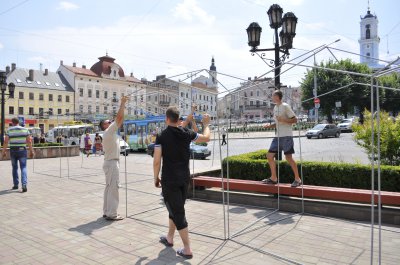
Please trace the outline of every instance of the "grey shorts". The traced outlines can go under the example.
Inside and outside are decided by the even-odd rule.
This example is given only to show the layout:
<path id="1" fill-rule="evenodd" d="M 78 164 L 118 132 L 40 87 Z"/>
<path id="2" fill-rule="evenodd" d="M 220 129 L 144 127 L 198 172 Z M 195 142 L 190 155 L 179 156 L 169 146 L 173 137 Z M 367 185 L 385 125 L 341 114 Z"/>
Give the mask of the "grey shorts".
<path id="1" fill-rule="evenodd" d="M 283 150 L 283 151 L 285 155 L 289 154 L 293 154 L 295 153 L 294 148 L 294 144 L 293 137 L 291 136 L 287 136 L 285 137 L 279 137 L 279 151 Z M 272 142 L 269 149 L 269 153 L 278 153 L 278 137 L 275 137 Z"/>

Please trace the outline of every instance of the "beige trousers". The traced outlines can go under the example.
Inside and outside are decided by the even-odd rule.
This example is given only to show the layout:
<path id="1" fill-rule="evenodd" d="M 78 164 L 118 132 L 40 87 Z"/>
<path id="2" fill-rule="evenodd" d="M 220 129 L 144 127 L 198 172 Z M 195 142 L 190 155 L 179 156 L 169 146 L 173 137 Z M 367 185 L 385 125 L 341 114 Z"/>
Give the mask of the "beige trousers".
<path id="1" fill-rule="evenodd" d="M 119 160 L 105 160 L 103 166 L 103 170 L 105 174 L 106 184 L 104 192 L 104 196 L 103 213 L 108 217 L 113 217 L 117 216 L 117 213 L 119 201 L 119 190 L 118 192 L 119 184 Z"/>

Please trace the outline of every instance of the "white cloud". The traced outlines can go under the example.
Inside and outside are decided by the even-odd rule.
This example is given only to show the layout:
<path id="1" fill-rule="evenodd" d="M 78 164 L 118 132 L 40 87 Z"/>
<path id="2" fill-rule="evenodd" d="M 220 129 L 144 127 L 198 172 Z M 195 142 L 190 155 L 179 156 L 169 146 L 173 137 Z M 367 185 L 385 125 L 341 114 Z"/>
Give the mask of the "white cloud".
<path id="1" fill-rule="evenodd" d="M 198 20 L 204 24 L 210 25 L 215 21 L 215 17 L 211 15 L 208 14 L 205 10 L 198 6 L 198 4 L 196 0 L 183 0 L 183 2 L 178 4 L 173 10 L 173 13 L 176 18 L 180 18 L 191 22 L 197 20 Z"/>
<path id="2" fill-rule="evenodd" d="M 61 1 L 57 7 L 57 10 L 62 10 L 67 11 L 74 10 L 79 8 L 79 6 L 71 2 L 63 1 Z"/>

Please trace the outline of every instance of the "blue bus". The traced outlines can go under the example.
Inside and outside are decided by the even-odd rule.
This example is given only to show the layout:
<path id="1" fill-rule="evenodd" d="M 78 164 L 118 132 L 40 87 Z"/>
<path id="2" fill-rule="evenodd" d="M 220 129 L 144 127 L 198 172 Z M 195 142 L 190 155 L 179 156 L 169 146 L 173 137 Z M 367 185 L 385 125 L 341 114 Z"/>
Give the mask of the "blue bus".
<path id="1" fill-rule="evenodd" d="M 125 120 L 123 126 L 124 126 L 120 131 L 124 136 L 125 141 L 128 143 L 132 151 L 142 151 L 146 150 L 148 145 L 155 142 L 157 134 L 166 128 L 165 119 L 165 115 L 161 115 L 159 116 L 154 116 L 139 120 Z M 198 129 L 201 134 L 202 131 L 202 125 L 201 121 L 202 117 L 196 114 L 195 119 Z M 186 115 L 182 117 L 186 120 Z"/>

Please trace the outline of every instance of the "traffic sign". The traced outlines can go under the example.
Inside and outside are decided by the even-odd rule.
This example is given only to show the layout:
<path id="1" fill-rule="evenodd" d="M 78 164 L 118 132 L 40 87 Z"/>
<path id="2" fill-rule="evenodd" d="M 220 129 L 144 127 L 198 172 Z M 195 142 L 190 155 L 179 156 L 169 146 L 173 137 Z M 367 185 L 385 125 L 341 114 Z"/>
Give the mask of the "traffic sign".
<path id="1" fill-rule="evenodd" d="M 315 106 L 316 109 L 319 109 L 320 107 L 320 103 L 316 103 Z"/>
<path id="2" fill-rule="evenodd" d="M 23 127 L 25 126 L 25 120 L 24 116 L 18 116 L 19 121 L 19 125 Z"/>
<path id="3" fill-rule="evenodd" d="M 314 102 L 315 104 L 319 104 L 320 103 L 320 99 L 318 98 L 314 98 Z"/>

